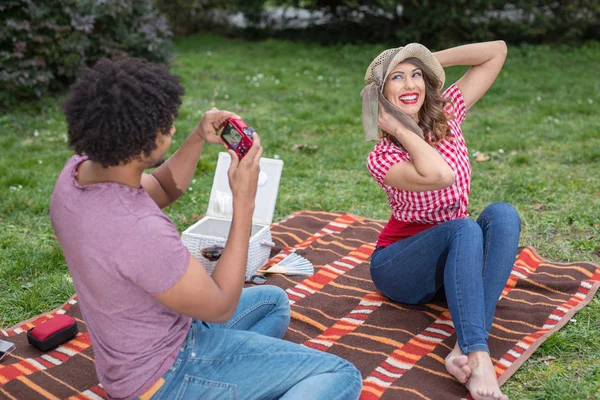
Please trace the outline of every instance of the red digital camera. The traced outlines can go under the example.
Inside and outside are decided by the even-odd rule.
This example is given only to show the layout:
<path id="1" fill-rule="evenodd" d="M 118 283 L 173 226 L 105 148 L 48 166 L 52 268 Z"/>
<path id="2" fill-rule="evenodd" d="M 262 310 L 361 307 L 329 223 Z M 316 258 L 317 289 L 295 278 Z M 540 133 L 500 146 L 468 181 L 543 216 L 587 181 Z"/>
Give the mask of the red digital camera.
<path id="1" fill-rule="evenodd" d="M 252 139 L 252 134 L 256 131 L 251 127 L 247 126 L 241 119 L 228 119 L 226 124 L 221 134 L 221 137 L 225 144 L 237 154 L 239 159 L 242 159 L 247 153 L 251 147 L 253 142 Z"/>

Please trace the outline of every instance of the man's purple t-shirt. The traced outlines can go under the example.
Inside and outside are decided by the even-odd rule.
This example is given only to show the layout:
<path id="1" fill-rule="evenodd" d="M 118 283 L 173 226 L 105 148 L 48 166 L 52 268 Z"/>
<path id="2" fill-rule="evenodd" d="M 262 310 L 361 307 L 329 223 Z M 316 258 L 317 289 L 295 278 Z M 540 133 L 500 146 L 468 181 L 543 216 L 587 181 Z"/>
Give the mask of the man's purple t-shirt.
<path id="1" fill-rule="evenodd" d="M 144 393 L 172 366 L 190 328 L 191 319 L 166 308 L 152 297 L 172 287 L 185 273 L 190 255 L 173 223 L 161 210 L 143 188 L 134 188 L 116 183 L 102 183 L 82 186 L 76 181 L 77 168 L 87 158 L 74 155 L 67 163 L 58 180 L 51 200 L 50 213 L 53 227 L 64 253 L 79 299 L 80 306 L 91 337 L 99 380 L 110 399 L 130 399 Z"/>

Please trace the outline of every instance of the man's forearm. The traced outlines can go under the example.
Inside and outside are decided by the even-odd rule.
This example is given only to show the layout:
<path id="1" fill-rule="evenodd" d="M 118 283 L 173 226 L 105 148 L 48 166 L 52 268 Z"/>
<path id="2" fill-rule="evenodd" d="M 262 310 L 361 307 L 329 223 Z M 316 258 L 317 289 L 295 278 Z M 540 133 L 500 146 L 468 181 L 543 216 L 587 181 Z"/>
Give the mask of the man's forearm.
<path id="1" fill-rule="evenodd" d="M 187 190 L 194 174 L 205 142 L 194 130 L 188 137 L 181 147 L 162 165 L 155 170 L 152 174 L 158 181 L 168 197 L 170 204 L 175 201 Z"/>
<path id="2" fill-rule="evenodd" d="M 254 208 L 244 207 L 244 209 L 234 209 L 232 221 L 226 245 L 217 265 L 212 273 L 212 277 L 217 284 L 235 307 L 239 299 L 245 278 L 246 266 L 248 258 L 248 252 L 252 223 L 252 217 Z"/>

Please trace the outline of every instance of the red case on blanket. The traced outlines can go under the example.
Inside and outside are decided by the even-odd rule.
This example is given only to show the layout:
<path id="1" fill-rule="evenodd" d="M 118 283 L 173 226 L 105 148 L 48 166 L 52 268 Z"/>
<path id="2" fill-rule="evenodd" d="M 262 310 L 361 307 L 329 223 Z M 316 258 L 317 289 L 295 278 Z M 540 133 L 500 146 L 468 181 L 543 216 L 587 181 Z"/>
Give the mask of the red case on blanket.
<path id="1" fill-rule="evenodd" d="M 78 332 L 77 322 L 71 316 L 60 314 L 45 322 L 27 331 L 28 342 L 35 347 L 44 352 L 58 346 L 74 337 Z"/>

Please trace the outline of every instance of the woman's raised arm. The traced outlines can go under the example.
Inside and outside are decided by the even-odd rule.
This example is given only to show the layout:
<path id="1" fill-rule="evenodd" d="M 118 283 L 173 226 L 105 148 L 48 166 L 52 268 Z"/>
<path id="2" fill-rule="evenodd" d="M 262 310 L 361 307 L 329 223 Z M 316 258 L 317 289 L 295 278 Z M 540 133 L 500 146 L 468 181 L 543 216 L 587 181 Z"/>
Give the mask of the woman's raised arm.
<path id="1" fill-rule="evenodd" d="M 507 46 L 503 40 L 496 41 L 477 43 L 459 46 L 433 53 L 443 67 L 459 65 L 467 65 L 472 67 L 457 81 L 457 85 L 461 91 L 464 99 L 467 110 L 471 107 L 484 95 L 494 82 L 504 63 L 507 53 Z"/>

